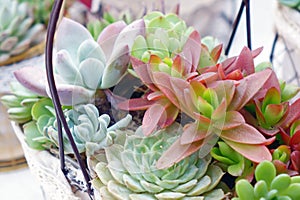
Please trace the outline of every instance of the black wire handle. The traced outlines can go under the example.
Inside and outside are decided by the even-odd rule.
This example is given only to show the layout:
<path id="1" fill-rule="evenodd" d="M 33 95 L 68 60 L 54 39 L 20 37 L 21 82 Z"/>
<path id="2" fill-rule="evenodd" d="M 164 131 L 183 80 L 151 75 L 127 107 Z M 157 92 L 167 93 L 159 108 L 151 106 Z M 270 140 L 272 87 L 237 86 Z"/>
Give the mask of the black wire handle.
<path id="1" fill-rule="evenodd" d="M 55 0 L 50 16 L 49 22 L 47 30 L 47 35 L 45 55 L 47 78 L 49 86 L 52 99 L 54 105 L 58 123 L 59 145 L 59 149 L 61 168 L 64 174 L 66 175 L 64 152 L 63 148 L 62 131 L 62 127 L 64 128 L 73 150 L 78 163 L 85 179 L 87 187 L 87 191 L 92 200 L 93 192 L 90 181 L 91 180 L 86 167 L 81 157 L 73 138 L 67 123 L 62 110 L 61 105 L 57 91 L 53 73 L 53 65 L 52 61 L 53 55 L 53 46 L 54 36 L 57 24 L 60 14 L 62 6 L 64 0 Z"/>
<path id="2" fill-rule="evenodd" d="M 251 35 L 251 29 L 250 12 L 250 0 L 242 0 L 239 11 L 238 12 L 237 16 L 233 24 L 233 28 L 229 41 L 225 50 L 225 55 L 228 55 L 237 30 L 238 26 L 240 22 L 241 17 L 245 7 L 246 7 L 246 19 L 247 37 L 247 45 L 250 50 L 252 48 Z"/>

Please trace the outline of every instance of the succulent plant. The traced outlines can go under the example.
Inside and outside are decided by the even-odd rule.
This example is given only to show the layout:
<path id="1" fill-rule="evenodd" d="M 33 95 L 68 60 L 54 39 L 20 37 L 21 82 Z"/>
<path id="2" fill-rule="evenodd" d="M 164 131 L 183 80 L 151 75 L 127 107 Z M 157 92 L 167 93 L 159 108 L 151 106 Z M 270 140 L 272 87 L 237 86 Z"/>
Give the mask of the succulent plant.
<path id="1" fill-rule="evenodd" d="M 100 193 L 103 199 L 129 199 L 133 200 L 144 199 L 157 199 L 161 200 L 168 199 L 222 199 L 224 196 L 223 190 L 215 188 L 223 175 L 222 169 L 210 163 L 211 159 L 209 155 L 201 160 L 198 154 L 196 153 L 169 168 L 159 170 L 156 167 L 156 163 L 162 153 L 175 141 L 178 136 L 178 132 L 183 130 L 176 124 L 164 130 L 163 129 L 148 137 L 144 137 L 137 134 L 128 133 L 123 144 L 113 144 L 105 149 L 106 160 L 98 163 L 95 168 L 99 179 L 93 181 Z"/>
<path id="2" fill-rule="evenodd" d="M 165 15 L 160 12 L 152 12 L 143 17 L 144 18 L 146 29 L 146 36 L 141 35 L 136 38 L 132 48 L 131 55 L 146 63 L 150 60 L 150 55 L 158 55 L 161 59 L 168 58 L 173 58 L 177 54 L 182 52 L 185 44 L 190 34 L 195 30 L 191 27 L 188 28 L 183 20 L 179 18 L 176 14 L 169 14 Z"/>
<path id="3" fill-rule="evenodd" d="M 110 122 L 110 117 L 106 114 L 104 114 L 99 117 L 99 113 L 96 107 L 92 104 L 82 105 L 74 106 L 74 109 L 66 110 L 64 113 L 69 128 L 74 139 L 76 145 L 80 153 L 85 152 L 89 155 L 93 155 L 95 151 L 102 149 L 107 146 L 113 143 L 114 135 L 113 131 L 117 129 L 121 129 L 127 126 L 131 121 L 131 116 L 129 115 L 119 121 L 112 126 L 108 127 Z M 43 133 L 48 137 L 58 146 L 58 136 L 57 121 L 55 118 L 51 119 L 44 117 L 37 122 L 39 127 L 43 127 Z M 63 137 L 64 145 L 64 150 L 66 154 L 73 153 L 73 151 L 70 143 L 64 131 Z"/>
<path id="4" fill-rule="evenodd" d="M 299 171 L 295 170 L 294 169 L 293 165 L 290 163 L 296 163 L 297 159 L 295 153 L 293 159 L 291 159 L 291 147 L 287 145 L 280 145 L 280 146 L 273 150 L 272 151 L 272 161 L 274 165 L 276 168 L 277 174 L 279 174 L 283 173 L 288 174 L 291 176 L 299 175 Z"/>
<path id="5" fill-rule="evenodd" d="M 34 18 L 30 14 L 31 10 L 27 3 L 20 3 L 16 0 L 1 0 L 0 7 L 1 7 L 0 12 L 0 62 L 4 62 L 12 56 L 15 56 L 24 52 L 28 49 L 33 45 L 40 42 L 36 39 L 41 37 L 38 36 L 44 31 L 44 26 L 38 23 L 34 23 Z"/>
<path id="6" fill-rule="evenodd" d="M 138 35 L 143 34 L 144 30 L 144 21 L 138 20 L 128 25 L 121 21 L 114 23 L 104 29 L 98 39 L 98 43 L 94 40 L 88 30 L 78 23 L 64 17 L 57 31 L 57 35 L 55 44 L 56 50 L 56 57 L 54 65 L 56 73 L 57 89 L 61 101 L 63 105 L 73 105 L 90 102 L 97 88 L 105 89 L 113 86 L 118 83 L 126 72 L 129 62 L 129 50 L 132 45 L 134 38 Z M 46 91 L 47 86 L 45 85 L 46 81 L 45 72 L 41 69 L 27 67 L 16 71 L 15 75 L 19 82 L 29 89 L 43 96 L 48 96 L 49 91 Z M 27 75 L 32 73 L 37 75 L 33 78 Z M 112 50 L 113 43 L 115 46 Z"/>
<path id="7" fill-rule="evenodd" d="M 220 141 L 219 143 L 218 141 L 218 146 L 213 147 L 211 151 L 211 155 L 217 162 L 218 160 L 218 166 L 219 166 L 225 171 L 226 171 L 233 176 L 235 176 L 239 179 L 243 178 L 247 178 L 248 180 L 252 180 L 252 176 L 254 168 L 253 167 L 251 161 L 250 161 L 234 150 L 228 145 L 224 142 Z"/>
<path id="8" fill-rule="evenodd" d="M 261 102 L 257 100 L 255 102 L 256 112 L 256 116 L 258 120 L 259 125 L 266 129 L 271 129 L 285 119 L 283 118 L 287 115 L 288 103 L 289 102 L 282 102 L 281 100 L 281 96 L 280 91 L 273 87 L 268 90 L 265 97 L 264 98 Z"/>
<path id="9" fill-rule="evenodd" d="M 87 24 L 87 28 L 90 32 L 94 39 L 97 40 L 97 39 L 102 31 L 109 25 L 118 21 L 123 20 L 126 24 L 130 24 L 133 20 L 133 18 L 129 10 L 119 13 L 118 12 L 118 16 L 113 16 L 113 14 L 108 11 L 110 10 L 107 10 L 103 9 L 103 5 L 99 6 L 102 8 L 99 8 L 104 10 L 102 10 L 102 16 L 98 19 L 91 19 Z"/>
<path id="10" fill-rule="evenodd" d="M 3 96 L 0 99 L 4 106 L 8 109 L 7 112 L 10 119 L 18 123 L 22 124 L 31 121 L 32 117 L 31 112 L 33 105 L 41 98 L 36 95 L 36 94 L 31 92 L 25 88 L 20 84 L 17 82 L 12 82 L 11 85 L 11 93 Z"/>
<path id="11" fill-rule="evenodd" d="M 48 136 L 44 134 L 43 129 L 51 124 L 55 118 L 55 113 L 51 99 L 47 98 L 41 98 L 34 104 L 31 111 L 32 121 L 29 122 L 23 125 L 25 140 L 27 142 L 28 146 L 34 149 L 39 150 L 49 149 L 54 146 L 55 146 L 53 142 L 50 140 Z"/>
<path id="12" fill-rule="evenodd" d="M 255 172 L 255 177 L 257 182 L 255 183 L 254 187 L 246 180 L 239 180 L 236 184 L 236 190 L 238 197 L 232 199 L 237 200 L 246 200 L 250 199 L 257 200 L 264 199 L 268 200 L 275 199 L 285 199 L 296 200 L 300 198 L 300 193 L 298 192 L 300 189 L 300 176 L 296 176 L 292 177 L 286 174 L 281 174 L 276 176 L 276 169 L 272 162 L 268 161 L 263 161 L 256 167 Z"/>

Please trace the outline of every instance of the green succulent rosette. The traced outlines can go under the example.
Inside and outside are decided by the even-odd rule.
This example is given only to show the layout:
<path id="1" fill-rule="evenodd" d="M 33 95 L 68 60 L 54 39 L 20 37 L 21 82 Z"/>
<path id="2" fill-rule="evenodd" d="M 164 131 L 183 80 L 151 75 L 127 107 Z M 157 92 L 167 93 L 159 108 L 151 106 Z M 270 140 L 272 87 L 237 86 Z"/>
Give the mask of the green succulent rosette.
<path id="1" fill-rule="evenodd" d="M 124 143 L 116 143 L 106 148 L 105 153 L 106 159 L 96 165 L 95 170 L 99 177 L 92 182 L 103 199 L 137 200 L 142 199 L 152 200 L 181 199 L 187 200 L 202 199 L 222 199 L 224 196 L 223 190 L 215 188 L 218 184 L 224 173 L 218 166 L 211 164 L 211 157 L 199 158 L 199 154 L 195 153 L 169 168 L 161 169 L 156 169 L 156 163 L 162 154 L 178 137 L 178 133 L 180 129 L 177 124 L 175 124 L 148 137 L 143 137 L 138 134 L 127 133 Z"/>
<path id="2" fill-rule="evenodd" d="M 149 61 L 151 55 L 156 55 L 162 59 L 166 58 L 171 58 L 175 55 L 181 52 L 187 40 L 190 35 L 195 29 L 191 27 L 187 27 L 186 23 L 175 14 L 170 13 L 165 15 L 160 12 L 151 12 L 144 17 L 144 19 L 146 30 L 146 36 L 139 35 L 135 40 L 134 44 L 133 44 L 131 53 L 134 57 L 139 59 L 146 63 Z"/>
<path id="3" fill-rule="evenodd" d="M 276 199 L 285 200 L 296 200 L 300 199 L 300 192 L 299 194 L 300 186 L 300 176 L 291 177 L 287 174 L 280 174 L 276 176 L 276 169 L 273 163 L 269 161 L 262 161 L 257 167 L 255 171 L 255 177 L 257 181 L 254 186 L 250 184 L 247 180 L 243 179 L 238 181 L 236 184 L 236 190 L 238 197 L 233 200 L 246 200 L 250 199 L 255 200 L 272 200 Z"/>
<path id="4" fill-rule="evenodd" d="M 1 0 L 0 5 L 0 63 L 4 62 L 10 58 L 10 57 L 18 55 L 24 52 L 28 49 L 33 45 L 41 41 L 36 41 L 42 38 L 38 36 L 44 31 L 44 25 L 34 22 L 34 18 L 31 14 L 32 10 L 26 2 L 20 3 L 16 0 Z"/>

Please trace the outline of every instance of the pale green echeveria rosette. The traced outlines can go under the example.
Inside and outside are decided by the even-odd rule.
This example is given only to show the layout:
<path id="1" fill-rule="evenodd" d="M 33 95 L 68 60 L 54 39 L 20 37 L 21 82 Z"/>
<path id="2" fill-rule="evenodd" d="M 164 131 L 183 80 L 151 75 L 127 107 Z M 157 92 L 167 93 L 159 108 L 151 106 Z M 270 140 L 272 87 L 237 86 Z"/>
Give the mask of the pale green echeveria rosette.
<path id="1" fill-rule="evenodd" d="M 132 48 L 131 55 L 146 63 L 150 60 L 150 55 L 157 55 L 162 59 L 167 58 L 171 58 L 178 53 L 182 52 L 184 45 L 190 35 L 195 29 L 191 27 L 187 27 L 186 23 L 175 14 L 171 13 L 165 15 L 160 12 L 152 12 L 143 17 L 144 18 L 146 29 L 146 36 L 139 35 L 135 40 Z"/>
<path id="2" fill-rule="evenodd" d="M 172 199 L 188 200 L 209 199 L 222 199 L 224 196 L 223 190 L 215 188 L 223 175 L 223 171 L 217 166 L 210 164 L 211 158 L 210 156 L 200 159 L 197 152 L 169 168 L 157 170 L 156 163 L 162 154 L 178 137 L 178 133 L 182 128 L 177 123 L 165 129 L 159 131 L 148 137 L 144 137 L 140 134 L 132 134 L 129 130 L 126 134 L 125 142 L 115 143 L 105 149 L 106 158 L 97 164 L 95 168 L 98 178 L 93 180 L 93 184 L 103 199 L 110 200 L 153 200 L 157 199 L 161 200 Z"/>
<path id="3" fill-rule="evenodd" d="M 127 126 L 131 121 L 131 116 L 129 115 L 119 121 L 113 125 L 109 127 L 110 117 L 106 114 L 99 116 L 99 113 L 96 107 L 92 104 L 88 104 L 86 105 L 81 105 L 75 106 L 70 110 L 66 110 L 64 113 L 69 128 L 74 139 L 76 145 L 80 153 L 86 152 L 87 156 L 93 155 L 95 151 L 102 149 L 107 146 L 112 144 L 115 137 L 114 130 L 123 128 Z M 45 134 L 58 146 L 58 135 L 57 120 L 55 119 L 52 124 L 44 129 Z M 73 151 L 69 140 L 64 130 L 63 133 L 64 150 L 66 154 L 73 153 Z"/>
<path id="4" fill-rule="evenodd" d="M 144 35 L 144 20 L 137 20 L 128 25 L 121 21 L 113 23 L 105 28 L 100 34 L 97 43 L 87 29 L 82 25 L 67 18 L 63 18 L 58 27 L 55 40 L 54 64 L 56 85 L 58 94 L 62 105 L 74 105 L 90 103 L 94 100 L 93 98 L 97 89 L 106 89 L 112 87 L 118 83 L 126 73 L 129 65 L 129 53 L 134 40 L 139 35 Z M 31 67 L 26 67 L 15 72 L 16 79 L 29 89 L 43 96 L 51 96 L 47 84 L 44 70 Z M 29 74 L 37 74 L 33 77 Z"/>
<path id="5" fill-rule="evenodd" d="M 1 0 L 0 3 L 0 62 L 3 62 L 7 60 L 12 56 L 15 56 L 24 52 L 28 49 L 33 45 L 40 42 L 41 37 L 39 37 L 44 31 L 44 26 L 39 23 L 34 23 L 34 18 L 31 14 L 32 11 L 29 6 L 26 2 L 20 3 L 16 0 Z"/>

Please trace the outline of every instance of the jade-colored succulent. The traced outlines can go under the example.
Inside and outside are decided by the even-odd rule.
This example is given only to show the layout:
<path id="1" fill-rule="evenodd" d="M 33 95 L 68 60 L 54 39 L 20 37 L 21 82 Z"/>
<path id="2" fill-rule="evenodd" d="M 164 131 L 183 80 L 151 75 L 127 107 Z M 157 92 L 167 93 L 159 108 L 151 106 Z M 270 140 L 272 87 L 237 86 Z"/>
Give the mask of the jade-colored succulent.
<path id="1" fill-rule="evenodd" d="M 219 143 L 218 141 L 218 146 L 213 147 L 211 151 L 211 155 L 215 160 L 219 161 L 218 164 L 224 171 L 226 171 L 233 176 L 237 176 L 239 179 L 244 177 L 245 178 L 251 179 L 253 177 L 251 177 L 253 169 L 251 161 L 250 161 L 234 150 L 228 145 L 224 142 L 220 141 Z"/>
<path id="2" fill-rule="evenodd" d="M 271 129 L 280 123 L 281 120 L 282 122 L 287 113 L 288 106 L 288 102 L 282 102 L 281 97 L 280 91 L 273 87 L 268 90 L 263 100 L 261 101 L 255 101 L 256 111 L 256 115 L 259 125 L 266 129 Z"/>
<path id="3" fill-rule="evenodd" d="M 33 104 L 31 112 L 32 119 L 33 120 L 23 125 L 25 140 L 29 147 L 30 147 L 37 150 L 41 150 L 48 149 L 54 146 L 56 147 L 53 142 L 49 139 L 49 136 L 45 135 L 43 131 L 45 127 L 49 126 L 53 121 L 55 118 L 55 113 L 52 101 L 48 98 L 42 98 Z"/>
<path id="4" fill-rule="evenodd" d="M 299 194 L 300 186 L 300 176 L 296 176 L 292 177 L 286 174 L 280 174 L 276 176 L 276 169 L 272 162 L 268 161 L 263 161 L 257 166 L 255 170 L 255 174 L 256 182 L 254 186 L 250 184 L 247 180 L 239 180 L 236 184 L 235 188 L 238 197 L 233 200 L 259 200 L 263 199 L 267 200 L 280 199 L 292 200 L 296 200 L 300 199 L 300 192 Z"/>
<path id="5" fill-rule="evenodd" d="M 20 84 L 17 82 L 12 82 L 11 85 L 11 94 L 8 94 L 1 97 L 0 100 L 7 109 L 7 112 L 10 119 L 18 123 L 22 124 L 27 122 L 31 120 L 32 118 L 31 112 L 32 108 L 32 107 L 40 98 L 39 96 L 25 88 Z"/>
<path id="6" fill-rule="evenodd" d="M 28 49 L 33 45 L 40 42 L 39 39 L 44 30 L 44 25 L 38 23 L 34 23 L 34 17 L 30 15 L 31 10 L 29 6 L 26 2 L 20 3 L 16 0 L 1 0 L 0 5 L 0 62 L 4 62 L 12 56 L 15 56 L 24 52 Z"/>
<path id="7" fill-rule="evenodd" d="M 209 155 L 201 159 L 197 152 L 171 167 L 160 170 L 156 168 L 156 163 L 161 155 L 178 137 L 178 132 L 183 130 L 176 124 L 166 129 L 159 131 L 148 137 L 144 137 L 138 134 L 127 134 L 124 144 L 113 144 L 105 149 L 106 160 L 98 163 L 95 168 L 98 178 L 93 181 L 102 198 L 104 199 L 133 200 L 152 199 L 150 200 L 181 199 L 191 200 L 194 199 L 222 199 L 224 196 L 223 190 L 215 188 L 218 184 L 223 174 L 222 170 L 218 167 L 210 163 L 212 158 Z"/>
<path id="8" fill-rule="evenodd" d="M 73 109 L 67 110 L 64 113 L 69 128 L 74 139 L 76 145 L 80 153 L 85 152 L 89 155 L 92 155 L 96 151 L 105 147 L 113 143 L 114 135 L 113 131 L 117 129 L 121 129 L 127 126 L 131 121 L 131 116 L 129 115 L 119 121 L 112 126 L 109 127 L 110 117 L 106 114 L 99 116 L 99 113 L 96 107 L 92 104 L 82 105 L 74 106 Z M 58 138 L 57 121 L 55 118 L 51 119 L 45 117 L 37 122 L 38 127 L 43 127 L 43 134 L 50 138 L 58 147 Z M 66 154 L 73 152 L 70 142 L 65 132 L 63 132 L 64 150 Z M 49 122 L 53 122 L 50 125 Z"/>
<path id="9" fill-rule="evenodd" d="M 176 14 L 172 14 L 172 13 L 165 15 L 160 12 L 152 12 L 143 17 L 144 18 L 146 29 L 146 36 L 141 35 L 136 38 L 131 51 L 132 56 L 147 63 L 150 59 L 150 55 L 154 55 L 158 56 L 162 59 L 167 58 L 171 58 L 175 55 L 182 52 L 185 44 L 187 40 L 190 35 L 194 30 L 192 27 L 188 27 L 183 20 L 179 18 Z"/>

